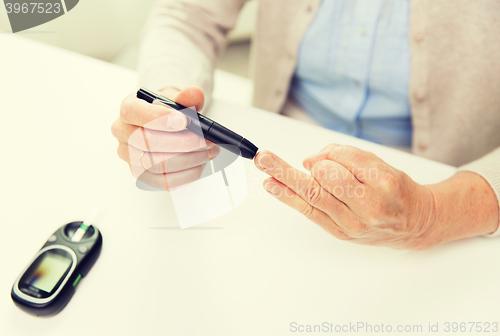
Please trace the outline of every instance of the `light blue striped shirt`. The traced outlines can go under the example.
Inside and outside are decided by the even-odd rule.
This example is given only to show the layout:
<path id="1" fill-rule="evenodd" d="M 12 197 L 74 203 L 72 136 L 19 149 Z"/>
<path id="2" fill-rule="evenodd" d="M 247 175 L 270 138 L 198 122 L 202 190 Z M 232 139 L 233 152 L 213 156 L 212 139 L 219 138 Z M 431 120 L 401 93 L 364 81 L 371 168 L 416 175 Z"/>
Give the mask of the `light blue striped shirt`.
<path id="1" fill-rule="evenodd" d="M 409 17 L 409 0 L 323 0 L 316 16 L 305 35 L 300 47 L 297 66 L 292 83 L 291 92 L 298 104 L 315 120 L 327 128 L 386 145 L 399 146 L 411 146 L 412 125 L 408 97 L 410 70 L 410 55 L 408 35 Z"/>

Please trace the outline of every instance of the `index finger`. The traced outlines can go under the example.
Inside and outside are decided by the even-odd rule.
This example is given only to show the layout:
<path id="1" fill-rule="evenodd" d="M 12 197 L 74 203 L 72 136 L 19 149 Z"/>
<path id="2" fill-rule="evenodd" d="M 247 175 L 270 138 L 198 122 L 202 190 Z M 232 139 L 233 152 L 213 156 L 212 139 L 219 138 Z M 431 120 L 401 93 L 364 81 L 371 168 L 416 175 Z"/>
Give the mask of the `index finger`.
<path id="1" fill-rule="evenodd" d="M 168 107 L 161 105 L 151 104 L 141 99 L 137 98 L 135 94 L 131 94 L 123 100 L 120 109 L 120 119 L 124 122 L 128 124 L 144 127 L 149 129 L 172 132 L 184 130 L 187 124 L 187 119 L 184 114 Z"/>
<path id="2" fill-rule="evenodd" d="M 341 218 L 344 217 L 349 210 L 347 206 L 333 195 L 328 192 L 312 177 L 305 173 L 294 168 L 273 153 L 263 150 L 254 159 L 255 163 L 258 168 L 271 176 L 275 179 L 288 187 L 303 199 L 314 207 L 326 213 L 341 225 Z"/>

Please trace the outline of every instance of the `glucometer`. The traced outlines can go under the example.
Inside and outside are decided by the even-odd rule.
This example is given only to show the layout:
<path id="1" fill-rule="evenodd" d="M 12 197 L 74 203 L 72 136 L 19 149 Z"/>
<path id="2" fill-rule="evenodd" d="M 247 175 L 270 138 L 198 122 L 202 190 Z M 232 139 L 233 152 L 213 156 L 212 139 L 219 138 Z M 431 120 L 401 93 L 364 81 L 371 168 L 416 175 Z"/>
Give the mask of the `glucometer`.
<path id="1" fill-rule="evenodd" d="M 33 315 L 40 316 L 48 316 L 55 315 L 63 309 L 72 297 L 79 282 L 90 270 L 99 256 L 102 245 L 102 235 L 96 227 L 80 221 L 66 224 L 53 233 L 17 279 L 12 287 L 11 296 L 15 304 L 21 309 Z"/>

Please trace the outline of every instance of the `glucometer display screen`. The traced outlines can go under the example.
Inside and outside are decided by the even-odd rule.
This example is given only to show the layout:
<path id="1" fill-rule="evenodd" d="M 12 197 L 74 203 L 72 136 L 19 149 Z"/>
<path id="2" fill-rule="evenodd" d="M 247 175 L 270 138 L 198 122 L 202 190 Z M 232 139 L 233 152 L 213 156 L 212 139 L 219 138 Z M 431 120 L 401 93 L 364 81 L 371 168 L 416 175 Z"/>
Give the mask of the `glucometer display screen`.
<path id="1" fill-rule="evenodd" d="M 48 293 L 50 293 L 58 283 L 61 278 L 63 278 L 72 263 L 72 258 L 66 251 L 58 250 L 49 250 L 40 255 L 23 277 L 23 282 L 28 285 L 35 287 Z"/>

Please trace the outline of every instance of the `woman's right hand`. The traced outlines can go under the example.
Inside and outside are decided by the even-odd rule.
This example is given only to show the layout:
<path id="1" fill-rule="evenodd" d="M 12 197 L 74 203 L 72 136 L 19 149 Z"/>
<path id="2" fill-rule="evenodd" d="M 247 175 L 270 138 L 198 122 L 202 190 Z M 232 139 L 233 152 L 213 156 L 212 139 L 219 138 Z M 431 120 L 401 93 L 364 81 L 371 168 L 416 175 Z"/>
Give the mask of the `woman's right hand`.
<path id="1" fill-rule="evenodd" d="M 216 145 L 202 138 L 186 129 L 187 119 L 185 115 L 166 106 L 151 104 L 136 97 L 135 93 L 126 97 L 121 105 L 119 118 L 112 124 L 112 133 L 119 142 L 118 151 L 118 156 L 129 164 L 132 173 L 135 178 L 159 190 L 167 190 L 199 179 L 203 170 L 208 162 L 219 154 L 220 148 Z M 181 90 L 170 88 L 164 89 L 158 93 L 184 106 L 195 108 L 197 112 L 202 109 L 204 102 L 204 93 L 200 88 L 192 86 Z"/>

